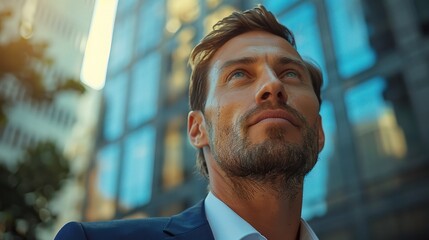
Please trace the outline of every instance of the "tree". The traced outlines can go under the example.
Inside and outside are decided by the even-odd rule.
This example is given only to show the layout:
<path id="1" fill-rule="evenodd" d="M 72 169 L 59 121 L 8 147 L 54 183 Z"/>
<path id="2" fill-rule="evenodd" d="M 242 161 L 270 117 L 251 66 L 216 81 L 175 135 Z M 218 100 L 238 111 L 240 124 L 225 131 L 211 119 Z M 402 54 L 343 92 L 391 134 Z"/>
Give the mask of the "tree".
<path id="1" fill-rule="evenodd" d="M 71 78 L 59 80 L 57 85 L 52 88 L 47 89 L 43 81 L 43 74 L 38 71 L 34 68 L 34 62 L 40 62 L 47 65 L 53 65 L 53 60 L 46 55 L 46 50 L 48 46 L 46 43 L 35 43 L 28 39 L 20 37 L 19 38 L 13 39 L 5 43 L 0 43 L 0 51 L 1 55 L 0 60 L 0 87 L 3 80 L 5 80 L 7 75 L 12 75 L 21 87 L 25 89 L 27 96 L 33 100 L 40 101 L 46 101 L 51 102 L 56 94 L 66 91 L 73 91 L 81 94 L 85 92 L 85 88 L 78 80 Z M 0 127 L 5 126 L 7 122 L 6 107 L 10 107 L 14 104 L 10 100 L 4 97 L 0 97 Z M 0 13 L 0 34 L 3 30 L 3 23 L 11 16 L 12 12 L 7 10 Z"/>
<path id="2" fill-rule="evenodd" d="M 48 207 L 49 202 L 60 188 L 62 183 L 70 175 L 69 168 L 69 162 L 58 147 L 51 141 L 46 141 L 23 151 L 22 157 L 12 169 L 6 167 L 0 159 L 0 239 L 36 239 L 35 228 L 49 226 L 55 219 L 55 214 L 50 211 Z M 46 55 L 48 45 L 44 43 L 35 43 L 29 39 L 18 37 L 0 44 L 0 89 L 4 81 L 12 79 L 25 90 L 27 98 L 41 102 L 51 102 L 59 94 L 66 91 L 73 91 L 79 94 L 86 92 L 84 87 L 77 79 L 59 79 L 57 86 L 47 88 L 44 84 L 44 75 L 34 68 L 34 62 L 41 62 L 48 65 L 53 64 L 53 60 Z M 7 109 L 14 108 L 15 101 L 0 94 L 0 132 L 8 123 Z M 0 16 L 0 36 L 5 22 L 12 14 L 12 11 L 1 11 Z"/>
<path id="3" fill-rule="evenodd" d="M 35 229 L 38 227 L 46 227 L 50 225 L 54 222 L 56 215 L 49 210 L 48 206 L 49 200 L 53 198 L 61 186 L 63 181 L 69 177 L 70 171 L 68 161 L 54 143 L 50 142 L 43 142 L 32 148 L 27 149 L 22 159 L 15 170 L 11 170 L 0 164 L 0 189 L 2 196 L 0 203 L 0 225 L 3 229 L 3 239 L 19 239 L 19 237 L 26 239 L 36 239 Z"/>

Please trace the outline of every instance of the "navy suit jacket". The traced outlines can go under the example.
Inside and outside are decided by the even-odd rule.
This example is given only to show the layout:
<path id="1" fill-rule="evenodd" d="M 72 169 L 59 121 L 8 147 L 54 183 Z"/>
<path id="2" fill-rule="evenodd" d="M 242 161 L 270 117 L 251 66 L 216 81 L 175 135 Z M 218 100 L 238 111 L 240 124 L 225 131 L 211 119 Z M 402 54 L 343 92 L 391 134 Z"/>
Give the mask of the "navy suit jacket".
<path id="1" fill-rule="evenodd" d="M 121 220 L 117 220 L 102 222 L 88 222 L 84 223 L 74 222 L 66 223 L 56 236 L 54 240 L 79 240 L 83 239 L 92 240 L 106 240 L 110 239 L 131 240 L 137 239 L 150 240 L 166 239 L 173 240 L 198 239 L 199 240 L 215 240 L 205 214 L 204 205 L 204 201 L 200 201 L 199 203 L 179 214 L 171 217 L 139 219 Z"/>

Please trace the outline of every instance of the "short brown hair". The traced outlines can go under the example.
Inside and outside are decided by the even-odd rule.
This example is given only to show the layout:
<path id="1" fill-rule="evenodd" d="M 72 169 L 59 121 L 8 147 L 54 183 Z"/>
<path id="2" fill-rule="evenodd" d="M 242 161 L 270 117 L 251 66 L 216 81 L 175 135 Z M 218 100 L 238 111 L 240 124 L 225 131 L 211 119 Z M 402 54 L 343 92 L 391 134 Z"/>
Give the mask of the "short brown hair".
<path id="1" fill-rule="evenodd" d="M 257 7 L 243 12 L 234 12 L 215 24 L 212 31 L 200 41 L 192 51 L 189 59 L 189 63 L 192 69 L 190 80 L 189 93 L 189 102 L 191 110 L 199 110 L 203 112 L 206 103 L 208 82 L 207 77 L 210 61 L 216 51 L 220 48 L 227 42 L 233 38 L 244 33 L 252 31 L 264 31 L 278 36 L 283 38 L 288 42 L 296 49 L 295 39 L 293 33 L 287 28 L 278 22 L 274 15 L 263 6 L 259 4 Z M 307 67 L 312 81 L 314 90 L 318 99 L 321 104 L 320 89 L 323 82 L 320 70 L 312 63 L 305 61 Z M 202 150 L 200 148 L 197 153 L 197 166 L 202 174 L 208 178 L 208 171 Z"/>

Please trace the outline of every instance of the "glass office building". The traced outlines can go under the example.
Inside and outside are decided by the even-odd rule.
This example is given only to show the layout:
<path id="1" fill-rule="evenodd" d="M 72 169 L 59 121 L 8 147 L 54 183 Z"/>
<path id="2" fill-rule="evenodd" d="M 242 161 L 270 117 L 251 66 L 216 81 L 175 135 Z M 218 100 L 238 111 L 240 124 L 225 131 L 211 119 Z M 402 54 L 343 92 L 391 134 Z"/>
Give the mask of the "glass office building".
<path id="1" fill-rule="evenodd" d="M 306 58 L 314 60 L 322 69 L 325 79 L 322 93 L 323 101 L 321 111 L 326 138 L 325 147 L 314 170 L 307 176 L 304 190 L 303 217 L 308 220 L 321 239 L 422 239 L 429 236 L 429 123 L 429 4 L 423 0 L 402 1 L 396 0 L 297 0 L 281 1 L 267 0 L 261 2 L 295 33 L 299 52 Z M 188 81 L 190 73 L 187 61 L 191 49 L 210 29 L 215 22 L 233 11 L 253 7 L 257 1 L 197 0 L 119 0 L 106 85 L 104 91 L 104 103 L 97 147 L 87 178 L 87 196 L 83 206 L 84 220 L 92 220 L 170 215 L 178 212 L 202 199 L 207 192 L 207 182 L 195 172 L 195 150 L 188 142 L 186 131 L 188 107 Z"/>

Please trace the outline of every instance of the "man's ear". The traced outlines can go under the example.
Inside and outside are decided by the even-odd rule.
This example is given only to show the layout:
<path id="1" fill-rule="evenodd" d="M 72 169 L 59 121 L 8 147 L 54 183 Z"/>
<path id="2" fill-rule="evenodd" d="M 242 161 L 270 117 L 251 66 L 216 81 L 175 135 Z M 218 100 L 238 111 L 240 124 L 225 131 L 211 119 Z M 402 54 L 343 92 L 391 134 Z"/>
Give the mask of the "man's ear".
<path id="1" fill-rule="evenodd" d="M 319 153 L 321 152 L 324 146 L 325 142 L 325 136 L 322 124 L 322 118 L 319 113 L 318 120 L 317 120 L 318 122 L 317 124 L 318 128 L 318 141 Z"/>
<path id="2" fill-rule="evenodd" d="M 208 146 L 208 133 L 207 133 L 205 121 L 204 116 L 201 111 L 190 111 L 188 115 L 188 130 L 187 128 L 189 138 L 192 145 L 197 148 L 203 148 L 204 146 Z"/>

